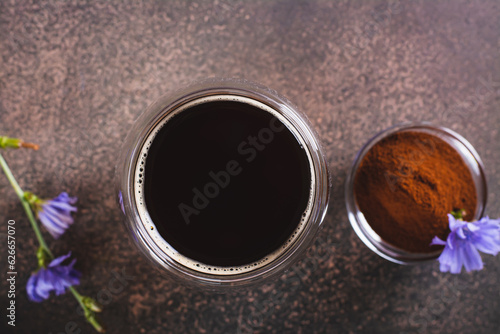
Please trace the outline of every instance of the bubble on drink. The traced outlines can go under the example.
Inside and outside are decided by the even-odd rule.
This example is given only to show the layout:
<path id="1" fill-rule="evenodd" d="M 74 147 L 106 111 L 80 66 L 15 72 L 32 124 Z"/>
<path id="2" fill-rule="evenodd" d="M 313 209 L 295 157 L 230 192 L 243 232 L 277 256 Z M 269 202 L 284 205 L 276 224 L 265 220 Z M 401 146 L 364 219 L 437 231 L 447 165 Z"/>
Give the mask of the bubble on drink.
<path id="1" fill-rule="evenodd" d="M 135 200 L 142 223 L 156 245 L 174 261 L 196 271 L 216 275 L 228 275 L 247 272 L 260 268 L 282 256 L 299 237 L 309 219 L 312 203 L 314 199 L 315 177 L 311 156 L 302 138 L 291 122 L 268 105 L 247 97 L 232 95 L 216 95 L 197 99 L 184 104 L 164 116 L 150 132 L 143 144 L 134 171 Z"/>

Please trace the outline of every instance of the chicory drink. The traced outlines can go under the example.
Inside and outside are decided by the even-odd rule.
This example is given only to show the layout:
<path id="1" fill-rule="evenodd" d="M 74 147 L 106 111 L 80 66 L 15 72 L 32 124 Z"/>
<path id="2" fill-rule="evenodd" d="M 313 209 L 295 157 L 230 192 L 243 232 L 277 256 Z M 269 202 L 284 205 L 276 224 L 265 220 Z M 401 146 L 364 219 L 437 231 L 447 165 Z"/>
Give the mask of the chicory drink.
<path id="1" fill-rule="evenodd" d="M 156 245 L 178 262 L 193 270 L 222 275 L 246 272 L 262 267 L 285 252 L 301 233 L 307 220 L 314 195 L 314 173 L 309 152 L 304 149 L 305 145 L 300 136 L 288 121 L 271 107 L 254 99 L 232 95 L 216 95 L 197 99 L 182 105 L 162 119 L 151 131 L 141 150 L 141 154 L 135 169 L 135 198 L 141 219 Z"/>

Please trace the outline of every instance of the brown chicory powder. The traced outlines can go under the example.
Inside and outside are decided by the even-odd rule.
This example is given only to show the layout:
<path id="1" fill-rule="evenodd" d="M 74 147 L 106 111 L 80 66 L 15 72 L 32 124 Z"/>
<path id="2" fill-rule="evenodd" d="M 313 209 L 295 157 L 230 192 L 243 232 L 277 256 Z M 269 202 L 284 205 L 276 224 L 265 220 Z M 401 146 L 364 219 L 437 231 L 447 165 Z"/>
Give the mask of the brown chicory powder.
<path id="1" fill-rule="evenodd" d="M 435 235 L 445 241 L 449 231 L 447 214 L 454 210 L 463 209 L 467 212 L 463 220 L 472 220 L 475 213 L 477 201 L 475 185 L 470 171 L 461 157 L 448 143 L 434 135 L 415 131 L 404 131 L 390 135 L 373 146 L 364 157 L 355 176 L 354 185 L 354 193 L 359 208 L 374 231 L 385 241 L 395 246 L 410 252 L 425 253 L 435 251 L 440 246 L 428 246 Z"/>

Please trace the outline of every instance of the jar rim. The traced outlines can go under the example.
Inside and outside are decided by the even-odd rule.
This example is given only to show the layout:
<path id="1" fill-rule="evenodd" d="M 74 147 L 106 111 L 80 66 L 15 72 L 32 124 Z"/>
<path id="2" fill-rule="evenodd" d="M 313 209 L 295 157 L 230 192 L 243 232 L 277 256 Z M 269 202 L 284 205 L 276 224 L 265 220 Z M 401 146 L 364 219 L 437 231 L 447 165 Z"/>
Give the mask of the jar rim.
<path id="1" fill-rule="evenodd" d="M 275 277 L 291 265 L 310 244 L 322 223 L 327 210 L 330 192 L 330 177 L 325 157 L 316 134 L 306 117 L 292 104 L 286 99 L 268 88 L 246 80 L 236 79 L 216 79 L 198 81 L 176 91 L 162 96 L 147 108 L 134 124 L 125 141 L 116 168 L 116 181 L 118 190 L 121 194 L 124 212 L 126 217 L 125 222 L 135 244 L 146 258 L 151 261 L 160 272 L 188 284 L 216 289 L 227 286 L 247 286 L 270 277 Z M 309 220 L 301 234 L 288 249 L 275 260 L 253 271 L 231 275 L 217 275 L 199 272 L 184 266 L 170 258 L 150 240 L 148 234 L 140 220 L 132 189 L 134 172 L 140 152 L 148 133 L 166 112 L 174 110 L 188 102 L 212 95 L 236 95 L 252 99 L 269 106 L 285 118 L 298 133 L 305 144 L 310 156 L 310 163 L 314 173 L 314 190 Z"/>
<path id="2" fill-rule="evenodd" d="M 356 202 L 354 190 L 354 180 L 362 160 L 372 147 L 382 140 L 394 134 L 404 132 L 414 131 L 427 133 L 435 136 L 449 144 L 460 155 L 470 172 L 475 185 L 477 197 L 476 210 L 473 218 L 477 220 L 483 216 L 486 207 L 487 199 L 487 185 L 484 165 L 478 153 L 472 145 L 462 136 L 456 132 L 448 128 L 436 125 L 430 122 L 410 122 L 395 125 L 377 133 L 366 142 L 357 153 L 351 166 L 345 182 L 345 200 L 348 217 L 351 225 L 356 234 L 367 247 L 375 253 L 385 259 L 398 264 L 408 265 L 431 261 L 437 259 L 442 251 L 438 250 L 433 252 L 423 253 L 408 252 L 385 241 L 373 230 L 363 215 Z"/>

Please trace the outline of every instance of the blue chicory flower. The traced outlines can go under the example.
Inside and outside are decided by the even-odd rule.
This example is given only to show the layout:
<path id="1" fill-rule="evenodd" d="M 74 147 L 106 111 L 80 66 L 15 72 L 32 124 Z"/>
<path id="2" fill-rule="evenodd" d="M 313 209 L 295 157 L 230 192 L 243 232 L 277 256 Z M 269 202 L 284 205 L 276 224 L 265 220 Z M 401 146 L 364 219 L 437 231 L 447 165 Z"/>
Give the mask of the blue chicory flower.
<path id="1" fill-rule="evenodd" d="M 65 191 L 57 197 L 51 200 L 42 200 L 36 199 L 34 207 L 40 220 L 43 225 L 54 238 L 58 239 L 74 221 L 73 217 L 71 216 L 71 212 L 76 212 L 77 208 L 71 205 L 76 203 L 77 199 L 76 197 L 70 197 Z"/>
<path id="2" fill-rule="evenodd" d="M 478 251 L 496 256 L 500 251 L 500 219 L 491 219 L 485 217 L 478 221 L 474 222 L 467 222 L 456 218 L 452 215 L 448 213 L 450 233 L 445 242 L 436 236 L 432 241 L 430 245 L 441 245 L 446 246 L 438 259 L 440 263 L 440 271 L 456 274 L 461 272 L 462 266 L 465 266 L 466 271 L 479 270 L 483 269 L 483 263 L 480 255 Z"/>
<path id="3" fill-rule="evenodd" d="M 32 274 L 27 283 L 27 293 L 30 300 L 36 302 L 40 302 L 49 298 L 50 291 L 54 291 L 56 295 L 60 295 L 64 293 L 68 287 L 79 284 L 80 282 L 81 273 L 75 269 L 73 267 L 77 259 L 73 259 L 68 265 L 62 265 L 62 262 L 71 256 L 71 251 L 67 254 L 59 257 L 51 261 L 47 268 L 41 267 L 36 273 Z"/>

